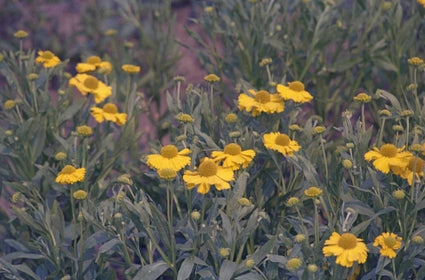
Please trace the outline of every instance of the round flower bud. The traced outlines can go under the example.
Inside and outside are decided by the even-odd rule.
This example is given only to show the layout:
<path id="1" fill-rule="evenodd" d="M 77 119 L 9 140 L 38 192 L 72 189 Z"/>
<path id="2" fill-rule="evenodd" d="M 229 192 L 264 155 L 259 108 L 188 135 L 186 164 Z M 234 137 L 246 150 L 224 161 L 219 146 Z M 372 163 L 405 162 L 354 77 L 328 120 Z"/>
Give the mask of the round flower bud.
<path id="1" fill-rule="evenodd" d="M 225 121 L 228 123 L 234 123 L 238 120 L 238 116 L 234 113 L 230 113 L 225 116 Z"/>
<path id="2" fill-rule="evenodd" d="M 27 75 L 27 79 L 31 81 L 36 80 L 40 77 L 39 76 L 37 73 L 31 73 Z"/>
<path id="3" fill-rule="evenodd" d="M 8 111 L 9 110 L 13 109 L 16 105 L 17 104 L 15 100 L 7 100 L 4 104 L 4 110 Z"/>
<path id="4" fill-rule="evenodd" d="M 294 271 L 299 269 L 300 268 L 302 264 L 302 260 L 299 258 L 292 258 L 288 260 L 286 264 L 286 268 L 290 271 Z"/>
<path id="5" fill-rule="evenodd" d="M 122 220 L 123 215 L 121 214 L 123 213 L 118 213 L 120 212 L 114 214 L 114 219 L 118 221 Z"/>
<path id="6" fill-rule="evenodd" d="M 385 109 L 381 110 L 378 112 L 380 116 L 384 116 L 387 117 L 391 116 L 391 112 L 389 110 Z"/>
<path id="7" fill-rule="evenodd" d="M 318 271 L 318 266 L 315 264 L 310 264 L 307 266 L 307 270 L 311 273 L 314 273 Z"/>
<path id="8" fill-rule="evenodd" d="M 20 39 L 22 39 L 28 36 L 28 33 L 26 31 L 22 30 L 18 30 L 18 31 L 14 33 L 14 37 Z"/>
<path id="9" fill-rule="evenodd" d="M 133 182 L 130 175 L 128 174 L 123 174 L 119 176 L 117 180 L 118 180 L 118 182 L 128 185 L 132 185 L 133 183 Z"/>
<path id="10" fill-rule="evenodd" d="M 251 259 L 247 259 L 245 264 L 247 268 L 252 268 L 255 264 L 255 260 Z"/>
<path id="11" fill-rule="evenodd" d="M 416 244 L 423 244 L 424 240 L 422 236 L 418 235 L 414 235 L 412 238 L 412 242 Z"/>
<path id="12" fill-rule="evenodd" d="M 242 197 L 244 198 L 240 198 L 238 201 L 241 206 L 245 206 L 247 207 L 251 206 L 251 201 L 250 203 L 249 199 Z"/>
<path id="13" fill-rule="evenodd" d="M 19 192 L 15 192 L 12 196 L 12 201 L 13 203 L 17 203 L 19 200 L 21 196 L 21 193 Z"/>
<path id="14" fill-rule="evenodd" d="M 223 247 L 219 249 L 219 255 L 223 258 L 225 258 L 229 256 L 230 255 L 230 251 L 229 248 L 223 248 Z"/>
<path id="15" fill-rule="evenodd" d="M 13 135 L 13 131 L 11 130 L 6 130 L 5 133 L 6 136 L 12 136 Z"/>
<path id="16" fill-rule="evenodd" d="M 393 191 L 392 195 L 395 199 L 400 200 L 404 199 L 405 197 L 405 192 L 402 190 L 396 190 L 394 191 Z"/>
<path id="17" fill-rule="evenodd" d="M 326 130 L 327 129 L 323 126 L 317 126 L 313 128 L 313 133 L 314 135 L 318 135 L 324 133 Z"/>
<path id="18" fill-rule="evenodd" d="M 63 152 L 59 152 L 55 154 L 55 160 L 60 161 L 61 161 L 67 158 L 67 154 Z"/>
<path id="19" fill-rule="evenodd" d="M 303 129 L 297 124 L 293 124 L 289 126 L 289 130 L 294 131 L 300 131 Z"/>
<path id="20" fill-rule="evenodd" d="M 241 136 L 241 133 L 238 131 L 231 131 L 233 132 L 229 132 L 229 137 L 233 138 L 237 138 Z"/>
<path id="21" fill-rule="evenodd" d="M 192 211 L 190 216 L 191 216 L 192 219 L 196 221 L 200 219 L 201 218 L 201 214 L 200 212 L 195 210 L 196 211 Z"/>
<path id="22" fill-rule="evenodd" d="M 295 235 L 294 239 L 296 243 L 301 243 L 305 241 L 306 239 L 306 235 L 304 234 L 298 234 L 296 235 Z"/>
<path id="23" fill-rule="evenodd" d="M 348 159 L 344 159 L 342 162 L 343 167 L 347 169 L 351 169 L 353 165 L 352 161 Z"/>

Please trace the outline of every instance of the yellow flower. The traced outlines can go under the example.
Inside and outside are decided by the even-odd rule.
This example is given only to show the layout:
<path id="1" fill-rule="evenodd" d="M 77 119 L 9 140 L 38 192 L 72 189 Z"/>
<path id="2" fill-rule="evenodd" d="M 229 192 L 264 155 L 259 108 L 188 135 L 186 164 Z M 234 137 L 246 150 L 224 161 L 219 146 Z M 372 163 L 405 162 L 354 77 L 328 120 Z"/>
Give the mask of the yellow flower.
<path id="1" fill-rule="evenodd" d="M 166 169 L 166 168 L 175 170 L 176 172 L 182 169 L 186 166 L 190 164 L 191 160 L 190 156 L 185 156 L 191 152 L 189 149 L 185 148 L 179 152 L 176 146 L 172 145 L 167 145 L 161 148 L 160 154 L 152 154 L 147 156 L 147 164 L 150 168 L 157 169 Z"/>
<path id="2" fill-rule="evenodd" d="M 300 131 L 303 129 L 297 124 L 292 124 L 289 126 L 289 130 L 294 131 Z"/>
<path id="3" fill-rule="evenodd" d="M 194 122 L 194 120 L 192 116 L 188 114 L 183 113 L 179 113 L 176 117 L 177 120 L 183 123 L 190 123 Z"/>
<path id="4" fill-rule="evenodd" d="M 288 135 L 277 132 L 271 132 L 273 133 L 264 134 L 263 137 L 263 141 L 266 148 L 280 152 L 280 153 L 285 156 L 287 155 L 292 157 L 293 153 L 299 151 L 301 147 L 296 141 L 290 139 Z"/>
<path id="5" fill-rule="evenodd" d="M 162 169 L 158 169 L 157 172 L 160 178 L 171 181 L 176 178 L 177 174 L 176 170 L 169 168 L 164 168 Z"/>
<path id="6" fill-rule="evenodd" d="M 366 263 L 368 249 L 362 239 L 358 238 L 352 233 L 344 233 L 341 235 L 336 232 L 333 232 L 330 238 L 325 241 L 325 245 L 322 250 L 324 255 L 327 257 L 332 256 L 336 256 L 336 263 L 342 266 L 347 267 L 352 267 L 354 262 L 362 263 Z"/>
<path id="7" fill-rule="evenodd" d="M 415 66 L 416 67 L 421 65 L 424 64 L 424 60 L 418 57 L 413 57 L 408 59 L 408 64 L 412 66 Z M 424 2 L 425 2 L 425 1 L 421 0 L 418 0 Z"/>
<path id="8" fill-rule="evenodd" d="M 422 5 L 423 8 L 425 8 L 425 0 L 417 0 L 417 3 L 421 5 Z"/>
<path id="9" fill-rule="evenodd" d="M 72 194 L 74 198 L 78 200 L 82 200 L 86 199 L 87 195 L 87 192 L 83 190 L 78 190 L 76 191 Z"/>
<path id="10" fill-rule="evenodd" d="M 77 133 L 82 136 L 91 136 L 93 134 L 93 130 L 92 127 L 85 125 L 81 125 L 76 128 Z"/>
<path id="11" fill-rule="evenodd" d="M 117 30 L 115 29 L 107 29 L 104 34 L 106 35 L 104 36 L 112 36 L 117 34 Z"/>
<path id="12" fill-rule="evenodd" d="M 259 64 L 260 67 L 263 67 L 267 65 L 272 63 L 272 59 L 270 58 L 265 58 L 261 60 Z"/>
<path id="13" fill-rule="evenodd" d="M 277 91 L 284 100 L 291 100 L 294 102 L 299 103 L 303 103 L 311 101 L 313 98 L 309 92 L 305 91 L 305 88 L 303 83 L 299 81 L 288 82 L 288 86 L 283 86 L 285 85 L 279 84 L 277 86 Z"/>
<path id="14" fill-rule="evenodd" d="M 290 197 L 287 201 L 287 206 L 291 207 L 295 206 L 299 203 L 299 199 L 296 197 Z"/>
<path id="15" fill-rule="evenodd" d="M 63 152 L 59 152 L 55 154 L 55 158 L 57 161 L 61 161 L 66 159 L 67 158 L 67 154 Z"/>
<path id="16" fill-rule="evenodd" d="M 201 218 L 201 214 L 200 212 L 195 210 L 196 211 L 192 211 L 190 216 L 191 216 L 192 219 L 196 221 L 200 219 Z"/>
<path id="17" fill-rule="evenodd" d="M 108 74 L 112 72 L 113 68 L 112 64 L 110 62 L 106 61 L 102 61 L 97 68 L 97 71 L 101 74 Z"/>
<path id="18" fill-rule="evenodd" d="M 408 162 L 405 168 L 400 168 L 394 167 L 393 170 L 394 173 L 407 180 L 410 186 L 413 186 L 413 182 L 414 176 L 415 174 L 415 178 L 416 182 L 420 181 L 421 177 L 425 177 L 424 176 L 425 161 L 422 159 L 418 157 L 416 157 L 411 154 L 409 158 L 408 157 Z"/>
<path id="19" fill-rule="evenodd" d="M 69 184 L 73 184 L 77 182 L 82 182 L 84 179 L 86 170 L 84 169 L 86 168 L 78 168 L 78 169 L 70 165 L 66 165 L 58 174 L 55 180 L 56 182 L 64 185 Z"/>
<path id="20" fill-rule="evenodd" d="M 31 73 L 27 75 L 27 79 L 30 79 L 28 80 L 33 81 L 39 78 L 39 75 L 36 73 Z"/>
<path id="21" fill-rule="evenodd" d="M 208 75 L 204 77 L 204 79 L 206 82 L 213 83 L 218 82 L 220 81 L 220 77 L 216 76 L 218 75 L 212 74 L 208 74 Z"/>
<path id="22" fill-rule="evenodd" d="M 245 263 L 246 267 L 248 268 L 252 268 L 255 264 L 255 260 L 253 259 L 247 259 Z"/>
<path id="23" fill-rule="evenodd" d="M 222 166 L 218 166 L 214 160 L 209 158 L 205 158 L 199 166 L 197 171 L 192 171 L 186 170 L 184 174 L 183 179 L 185 182 L 188 189 L 191 189 L 198 185 L 197 191 L 198 193 L 205 194 L 209 192 L 211 185 L 214 185 L 217 190 L 221 190 L 230 189 L 230 184 L 227 182 L 234 180 L 234 175 L 232 169 L 228 168 L 223 168 Z"/>
<path id="24" fill-rule="evenodd" d="M 239 199 L 238 198 L 238 203 L 242 206 L 248 207 L 251 206 L 251 203 L 249 199 L 244 197 L 243 197 Z"/>
<path id="25" fill-rule="evenodd" d="M 113 93 L 111 87 L 106 85 L 95 77 L 91 75 L 85 74 L 78 74 L 69 80 L 69 85 L 77 87 L 81 94 L 85 96 L 89 93 L 94 95 L 95 101 L 96 103 L 100 103 L 104 101 L 108 97 Z"/>
<path id="26" fill-rule="evenodd" d="M 14 37 L 21 39 L 27 37 L 28 35 L 28 33 L 26 31 L 22 30 L 18 30 L 18 31 L 14 33 Z"/>
<path id="27" fill-rule="evenodd" d="M 360 93 L 358 94 L 354 97 L 353 98 L 354 100 L 359 102 L 362 103 L 366 103 L 370 102 L 372 98 L 371 97 L 371 96 L 365 93 Z"/>
<path id="28" fill-rule="evenodd" d="M 305 241 L 306 239 L 306 235 L 304 234 L 298 234 L 296 235 L 295 235 L 294 239 L 296 243 L 301 243 Z"/>
<path id="29" fill-rule="evenodd" d="M 217 162 L 223 161 L 223 167 L 227 168 L 231 168 L 233 170 L 237 170 L 241 168 L 246 168 L 253 159 L 255 155 L 255 151 L 251 149 L 246 150 L 242 151 L 241 147 L 235 143 L 230 143 L 224 147 L 224 151 L 212 151 L 211 157 Z"/>
<path id="30" fill-rule="evenodd" d="M 12 110 L 16 105 L 17 104 L 15 100 L 9 100 L 5 101 L 3 108 L 4 106 L 4 110 L 9 111 L 7 110 Z"/>
<path id="31" fill-rule="evenodd" d="M 229 256 L 230 254 L 230 249 L 228 248 L 223 248 L 223 247 L 219 249 L 219 255 L 223 258 L 225 258 Z"/>
<path id="32" fill-rule="evenodd" d="M 264 112 L 269 114 L 274 113 L 280 113 L 284 111 L 285 105 L 281 97 L 277 94 L 271 94 L 265 90 L 256 91 L 251 89 L 249 92 L 252 96 L 252 97 L 244 93 L 240 94 L 238 98 L 238 106 L 239 110 L 245 110 L 248 112 L 252 112 L 252 116 L 257 116 L 261 113 Z"/>
<path id="33" fill-rule="evenodd" d="M 313 133 L 314 135 L 318 135 L 324 133 L 326 130 L 327 129 L 323 126 L 317 126 L 313 128 Z"/>
<path id="34" fill-rule="evenodd" d="M 289 271 L 294 271 L 300 268 L 302 264 L 302 260 L 299 258 L 292 258 L 287 261 L 286 266 Z"/>
<path id="35" fill-rule="evenodd" d="M 375 238 L 373 245 L 374 246 L 381 246 L 380 253 L 382 256 L 390 258 L 390 259 L 395 258 L 396 254 L 395 250 L 396 250 L 400 249 L 401 245 L 402 238 L 393 233 L 385 232 Z"/>
<path id="36" fill-rule="evenodd" d="M 323 190 L 317 187 L 313 186 L 304 191 L 304 194 L 308 197 L 314 198 L 320 196 L 322 194 Z"/>
<path id="37" fill-rule="evenodd" d="M 43 63 L 43 66 L 46 68 L 50 68 L 54 67 L 60 63 L 62 61 L 50 51 L 46 50 L 48 51 L 38 51 L 38 56 L 35 61 L 38 63 Z"/>
<path id="38" fill-rule="evenodd" d="M 102 107 L 104 108 L 92 107 L 91 110 L 91 115 L 95 118 L 97 122 L 101 123 L 105 120 L 114 122 L 120 126 L 125 124 L 127 119 L 127 114 L 125 113 L 118 113 L 118 110 L 116 105 L 112 103 L 107 103 Z"/>
<path id="39" fill-rule="evenodd" d="M 314 273 L 318 271 L 318 266 L 315 264 L 310 264 L 307 266 L 307 270 L 311 273 Z"/>
<path id="40" fill-rule="evenodd" d="M 353 166 L 353 164 L 351 160 L 349 159 L 344 159 L 342 162 L 343 167 L 347 169 L 351 169 Z"/>
<path id="41" fill-rule="evenodd" d="M 76 71 L 79 73 L 85 73 L 95 71 L 99 66 L 102 61 L 100 57 L 98 56 L 91 56 L 87 58 L 85 63 L 77 63 L 76 67 Z"/>
<path id="42" fill-rule="evenodd" d="M 422 244 L 424 241 L 423 237 L 419 235 L 414 235 L 412 238 L 413 243 L 418 244 Z"/>
<path id="43" fill-rule="evenodd" d="M 373 164 L 376 169 L 384 173 L 389 173 L 390 169 L 394 172 L 398 172 L 399 168 L 403 169 L 407 166 L 409 158 L 411 155 L 411 153 L 404 151 L 404 147 L 398 148 L 392 144 L 383 144 L 379 150 L 376 146 L 369 152 L 365 153 L 364 157 L 366 161 L 373 161 Z"/>
<path id="44" fill-rule="evenodd" d="M 139 73 L 140 71 L 140 67 L 132 64 L 126 64 L 122 65 L 121 69 L 127 73 L 132 74 Z"/>

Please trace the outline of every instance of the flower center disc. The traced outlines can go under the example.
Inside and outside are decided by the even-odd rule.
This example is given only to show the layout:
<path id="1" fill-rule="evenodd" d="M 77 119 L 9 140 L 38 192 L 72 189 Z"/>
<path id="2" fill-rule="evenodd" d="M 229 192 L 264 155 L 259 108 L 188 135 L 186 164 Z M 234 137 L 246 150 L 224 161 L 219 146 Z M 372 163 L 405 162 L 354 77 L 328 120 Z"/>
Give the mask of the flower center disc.
<path id="1" fill-rule="evenodd" d="M 260 103 L 265 103 L 270 102 L 271 98 L 269 93 L 268 92 L 264 90 L 261 90 L 257 92 L 255 96 L 255 100 Z"/>
<path id="2" fill-rule="evenodd" d="M 282 146 L 288 146 L 290 142 L 290 138 L 286 135 L 285 134 L 281 134 L 277 136 L 275 140 L 275 144 Z"/>
<path id="3" fill-rule="evenodd" d="M 388 157 L 395 157 L 397 153 L 397 148 L 392 144 L 385 144 L 381 147 L 380 151 L 383 156 Z"/>
<path id="4" fill-rule="evenodd" d="M 217 171 L 218 168 L 216 163 L 212 160 L 205 160 L 200 164 L 199 169 L 199 175 L 204 177 L 208 177 L 216 175 Z"/>
<path id="5" fill-rule="evenodd" d="M 101 61 L 100 57 L 96 56 L 89 56 L 91 57 L 87 58 L 87 63 L 90 64 L 95 65 L 101 63 Z"/>
<path id="6" fill-rule="evenodd" d="M 394 237 L 389 236 L 384 238 L 384 242 L 388 247 L 392 248 L 396 245 L 397 241 Z"/>
<path id="7" fill-rule="evenodd" d="M 232 143 L 227 145 L 226 145 L 224 149 L 224 153 L 226 154 L 233 155 L 239 155 L 241 152 L 241 148 L 238 144 Z"/>
<path id="8" fill-rule="evenodd" d="M 291 90 L 299 92 L 304 91 L 305 88 L 303 83 L 299 81 L 293 81 L 295 82 L 290 82 L 288 83 Z"/>
<path id="9" fill-rule="evenodd" d="M 342 234 L 338 242 L 338 246 L 343 248 L 344 249 L 351 249 L 356 247 L 357 243 L 357 237 L 354 235 L 350 233 L 346 233 Z"/>
<path id="10" fill-rule="evenodd" d="M 117 107 L 116 105 L 111 103 L 108 103 L 103 106 L 103 111 L 106 113 L 112 114 L 116 114 L 118 112 Z"/>
<path id="11" fill-rule="evenodd" d="M 52 59 L 53 57 L 53 53 L 49 51 L 45 51 L 42 56 L 44 59 Z"/>
<path id="12" fill-rule="evenodd" d="M 167 145 L 163 147 L 162 146 L 160 153 L 163 157 L 168 158 L 173 158 L 177 156 L 178 154 L 178 150 L 176 146 L 172 145 Z"/>
<path id="13" fill-rule="evenodd" d="M 87 77 L 84 81 L 84 86 L 88 88 L 93 90 L 98 88 L 99 81 L 94 77 L 88 76 L 90 77 Z"/>
<path id="14" fill-rule="evenodd" d="M 74 167 L 70 165 L 66 165 L 62 170 L 61 173 L 66 174 L 71 174 L 76 171 L 75 167 Z"/>

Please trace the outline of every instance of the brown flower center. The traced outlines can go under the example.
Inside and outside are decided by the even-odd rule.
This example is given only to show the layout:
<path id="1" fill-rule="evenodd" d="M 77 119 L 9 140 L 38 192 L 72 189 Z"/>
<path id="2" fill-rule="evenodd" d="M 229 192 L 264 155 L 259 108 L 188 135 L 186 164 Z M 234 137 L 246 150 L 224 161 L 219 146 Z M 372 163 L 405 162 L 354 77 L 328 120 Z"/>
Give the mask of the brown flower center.
<path id="1" fill-rule="evenodd" d="M 227 145 L 226 145 L 224 149 L 224 153 L 226 154 L 233 155 L 239 155 L 241 152 L 241 148 L 238 144 L 232 143 Z"/>
<path id="2" fill-rule="evenodd" d="M 216 175 L 218 168 L 216 163 L 212 160 L 206 159 L 200 164 L 199 169 L 199 175 L 204 177 L 208 177 Z"/>
<path id="3" fill-rule="evenodd" d="M 167 145 L 163 147 L 162 147 L 160 152 L 161 156 L 165 157 L 166 158 L 173 158 L 177 156 L 178 154 L 178 150 L 176 146 L 172 145 Z"/>
<path id="4" fill-rule="evenodd" d="M 95 65 L 101 63 L 101 58 L 97 56 L 89 56 L 91 57 L 87 58 L 87 63 L 90 64 Z"/>
<path id="5" fill-rule="evenodd" d="M 394 237 L 390 236 L 386 236 L 388 237 L 384 237 L 384 242 L 388 247 L 392 248 L 396 245 L 397 241 Z"/>
<path id="6" fill-rule="evenodd" d="M 255 95 L 255 101 L 265 104 L 264 103 L 270 102 L 271 98 L 269 93 L 268 92 L 264 90 L 259 90 Z"/>
<path id="7" fill-rule="evenodd" d="M 397 154 L 397 149 L 395 145 L 391 144 L 385 144 L 381 146 L 380 153 L 385 157 L 395 157 Z"/>
<path id="8" fill-rule="evenodd" d="M 275 144 L 282 146 L 288 146 L 290 143 L 290 138 L 285 134 L 281 134 L 277 136 L 275 140 Z"/>
<path id="9" fill-rule="evenodd" d="M 64 174 L 71 174 L 75 172 L 76 170 L 76 168 L 70 165 L 66 165 L 62 170 L 61 173 Z"/>
<path id="10" fill-rule="evenodd" d="M 45 51 L 44 53 L 43 51 L 42 57 L 45 59 L 52 59 L 54 57 L 53 53 L 49 51 Z"/>
<path id="11" fill-rule="evenodd" d="M 291 90 L 299 92 L 304 91 L 305 88 L 303 83 L 299 81 L 293 81 L 295 82 L 290 82 L 288 83 Z"/>
<path id="12" fill-rule="evenodd" d="M 415 173 L 419 173 L 422 172 L 424 166 L 424 162 L 421 158 L 417 158 L 413 157 L 409 160 L 409 163 L 407 167 L 410 171 L 414 171 L 415 169 Z"/>
<path id="13" fill-rule="evenodd" d="M 118 111 L 117 107 L 116 105 L 111 103 L 108 103 L 103 106 L 103 111 L 106 113 L 112 114 L 116 114 Z"/>
<path id="14" fill-rule="evenodd" d="M 357 243 L 357 238 L 354 234 L 348 233 L 343 233 L 340 238 L 338 242 L 338 246 L 343 248 L 344 249 L 352 249 L 356 247 Z"/>
<path id="15" fill-rule="evenodd" d="M 85 87 L 90 88 L 88 89 L 94 90 L 98 88 L 99 82 L 95 77 L 90 76 L 86 78 L 83 83 Z"/>

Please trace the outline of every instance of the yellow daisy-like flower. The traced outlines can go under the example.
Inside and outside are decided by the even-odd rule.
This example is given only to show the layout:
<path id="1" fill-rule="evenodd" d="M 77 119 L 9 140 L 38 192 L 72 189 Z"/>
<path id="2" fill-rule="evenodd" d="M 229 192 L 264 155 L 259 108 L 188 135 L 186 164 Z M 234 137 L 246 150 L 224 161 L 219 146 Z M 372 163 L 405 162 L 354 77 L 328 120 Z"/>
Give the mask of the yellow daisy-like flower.
<path id="1" fill-rule="evenodd" d="M 82 190 L 78 190 L 72 193 L 73 197 L 77 200 L 82 200 L 86 199 L 86 198 L 88 194 L 86 191 Z"/>
<path id="2" fill-rule="evenodd" d="M 221 190 L 230 189 L 230 184 L 227 182 L 234 180 L 234 175 L 232 169 L 228 168 L 224 168 L 218 165 L 214 160 L 209 158 L 205 158 L 199 166 L 196 171 L 192 171 L 186 170 L 184 174 L 183 179 L 185 182 L 188 189 L 191 189 L 198 185 L 197 191 L 198 193 L 205 194 L 209 192 L 211 185 L 214 185 L 217 190 Z"/>
<path id="3" fill-rule="evenodd" d="M 50 51 L 46 50 L 47 51 L 40 51 L 42 50 L 38 51 L 38 56 L 35 61 L 38 63 L 43 63 L 43 66 L 46 68 L 50 68 L 54 67 L 60 63 L 61 61 L 59 58 Z"/>
<path id="4" fill-rule="evenodd" d="M 152 154 L 147 156 L 147 165 L 151 168 L 159 170 L 164 169 L 172 169 L 176 171 L 176 172 L 182 169 L 188 165 L 190 165 L 191 159 L 189 156 L 185 156 L 191 152 L 190 150 L 186 148 L 180 151 L 178 151 L 177 147 L 173 145 L 167 145 L 162 147 L 159 154 Z"/>
<path id="5" fill-rule="evenodd" d="M 110 62 L 106 61 L 102 61 L 97 68 L 97 71 L 101 74 L 108 74 L 112 72 L 113 68 L 112 64 Z"/>
<path id="6" fill-rule="evenodd" d="M 379 246 L 381 247 L 380 252 L 382 256 L 387 257 L 391 259 L 396 257 L 396 253 L 395 250 L 397 250 L 401 248 L 402 242 L 402 238 L 393 233 L 385 232 L 375 238 L 373 245 L 374 246 Z"/>
<path id="7" fill-rule="evenodd" d="M 251 149 L 246 150 L 242 151 L 241 147 L 235 143 L 230 143 L 224 147 L 224 151 L 212 151 L 211 157 L 217 162 L 223 161 L 223 167 L 227 168 L 231 168 L 233 170 L 237 170 L 241 168 L 246 168 L 253 159 L 255 155 L 255 151 Z"/>
<path id="8" fill-rule="evenodd" d="M 132 74 L 139 73 L 140 71 L 140 67 L 132 64 L 126 64 L 122 65 L 121 69 L 127 73 Z"/>
<path id="9" fill-rule="evenodd" d="M 204 79 L 206 82 L 213 83 L 218 82 L 220 81 L 220 77 L 216 76 L 218 75 L 212 74 L 208 74 L 208 75 L 204 77 Z"/>
<path id="10" fill-rule="evenodd" d="M 409 65 L 417 67 L 418 66 L 422 66 L 420 65 L 424 64 L 424 60 L 418 57 L 413 57 L 408 59 L 408 63 Z M 423 0 L 418 0 L 418 2 L 420 1 L 424 3 L 425 3 L 425 1 Z"/>
<path id="11" fill-rule="evenodd" d="M 400 168 L 403 169 L 407 166 L 411 153 L 406 151 L 403 151 L 405 147 L 399 148 L 392 144 L 383 144 L 379 150 L 376 146 L 369 152 L 365 153 L 364 157 L 366 161 L 373 161 L 373 164 L 376 169 L 384 173 L 388 173 L 391 170 L 396 173 L 399 173 Z"/>
<path id="12" fill-rule="evenodd" d="M 125 124 L 127 119 L 127 114 L 125 113 L 118 113 L 118 110 L 116 105 L 112 103 L 107 103 L 102 107 L 104 108 L 92 107 L 91 110 L 91 115 L 95 118 L 97 122 L 101 123 L 105 120 L 114 122 L 119 125 L 121 126 Z"/>
<path id="13" fill-rule="evenodd" d="M 330 238 L 325 241 L 325 245 L 322 250 L 324 255 L 327 257 L 332 256 L 336 256 L 336 263 L 342 266 L 347 267 L 352 267 L 354 262 L 358 262 L 360 264 L 366 262 L 368 249 L 362 239 L 358 238 L 352 233 L 343 233 L 341 236 L 338 232 L 333 232 Z"/>
<path id="14" fill-rule="evenodd" d="M 294 152 L 296 152 L 300 150 L 301 146 L 295 141 L 290 139 L 288 135 L 277 132 L 271 132 L 273 133 L 264 134 L 263 137 L 263 141 L 266 148 L 280 152 L 282 155 L 287 156 L 292 156 Z"/>
<path id="15" fill-rule="evenodd" d="M 365 93 L 360 93 L 353 97 L 354 100 L 359 102 L 362 103 L 367 103 L 371 101 L 372 97 L 369 95 Z"/>
<path id="16" fill-rule="evenodd" d="M 299 258 L 292 258 L 288 260 L 286 264 L 286 268 L 290 271 L 294 271 L 298 270 L 301 266 L 302 264 L 302 260 Z"/>
<path id="17" fill-rule="evenodd" d="M 55 180 L 56 183 L 59 183 L 64 185 L 69 184 L 73 184 L 77 182 L 81 182 L 84 180 L 86 171 L 85 168 L 78 168 L 78 169 L 70 165 L 66 165 L 58 174 Z"/>
<path id="18" fill-rule="evenodd" d="M 78 74 L 69 80 L 69 86 L 75 86 L 80 91 L 82 95 L 86 95 L 89 93 L 94 95 L 95 101 L 96 103 L 100 103 L 104 101 L 108 97 L 113 93 L 111 87 L 106 85 L 95 77 L 91 75 L 85 74 Z"/>
<path id="19" fill-rule="evenodd" d="M 8 111 L 14 109 L 17 104 L 15 100 L 7 100 L 4 104 L 4 110 Z"/>
<path id="20" fill-rule="evenodd" d="M 408 162 L 405 168 L 400 168 L 394 167 L 393 170 L 394 173 L 407 180 L 410 186 L 413 186 L 413 180 L 415 175 L 415 181 L 420 181 L 421 177 L 425 177 L 424 176 L 425 161 L 422 159 L 418 157 L 416 157 L 411 154 L 411 155 L 408 160 Z"/>
<path id="21" fill-rule="evenodd" d="M 93 130 L 92 127 L 85 125 L 81 125 L 76 128 L 76 130 L 78 134 L 78 135 L 83 136 L 91 136 L 93 134 Z"/>
<path id="22" fill-rule="evenodd" d="M 22 30 L 19 30 L 13 34 L 14 36 L 15 37 L 20 39 L 24 38 L 28 36 L 28 33 L 26 31 Z"/>
<path id="23" fill-rule="evenodd" d="M 313 186 L 309 188 L 304 191 L 304 194 L 308 197 L 314 198 L 320 196 L 322 193 L 323 192 L 322 189 L 315 186 Z"/>
<path id="24" fill-rule="evenodd" d="M 284 111 L 285 105 L 281 97 L 277 94 L 271 94 L 265 90 L 256 91 L 251 89 L 249 92 L 252 96 L 252 97 L 244 93 L 240 94 L 238 98 L 238 106 L 239 110 L 245 110 L 248 112 L 252 112 L 252 116 L 257 116 L 262 112 L 270 114 L 273 113 L 280 113 Z"/>
<path id="25" fill-rule="evenodd" d="M 425 8 L 425 0 L 417 0 L 417 3 L 421 5 L 421 6 Z"/>
<path id="26" fill-rule="evenodd" d="M 76 71 L 79 73 L 85 73 L 94 71 L 99 67 L 102 60 L 99 56 L 91 56 L 86 59 L 86 62 L 81 63 L 77 63 L 76 67 Z"/>
<path id="27" fill-rule="evenodd" d="M 285 85 L 279 84 L 277 86 L 277 91 L 284 100 L 292 100 L 293 102 L 300 103 L 305 103 L 310 101 L 314 98 L 313 97 L 310 93 L 305 90 L 305 87 L 303 83 L 299 81 L 288 82 L 288 86 L 283 86 Z"/>

